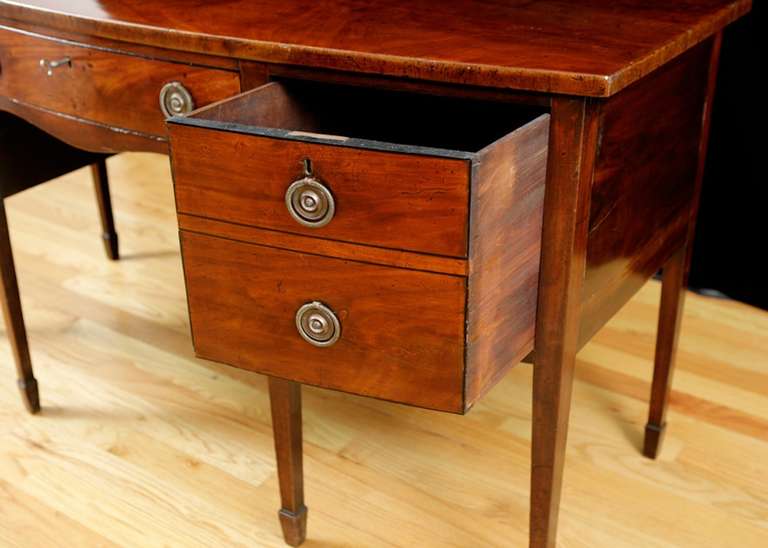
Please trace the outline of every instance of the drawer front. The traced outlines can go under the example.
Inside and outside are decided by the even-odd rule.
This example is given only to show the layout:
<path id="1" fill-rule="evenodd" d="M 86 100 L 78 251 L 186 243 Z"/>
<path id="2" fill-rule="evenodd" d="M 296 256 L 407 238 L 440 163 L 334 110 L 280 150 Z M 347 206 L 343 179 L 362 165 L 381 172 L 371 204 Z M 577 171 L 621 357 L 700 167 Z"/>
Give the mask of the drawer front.
<path id="1" fill-rule="evenodd" d="M 165 136 L 165 117 L 160 107 L 160 93 L 164 85 L 171 82 L 180 82 L 190 92 L 195 108 L 236 94 L 240 91 L 239 74 L 232 72 L 146 58 L 78 45 L 0 28 L 0 95 L 34 106 L 116 127 L 153 135 Z M 49 70 L 50 63 L 59 65 Z M 41 67 L 41 60 L 48 64 Z"/>
<path id="2" fill-rule="evenodd" d="M 180 233 L 194 344 L 200 357 L 300 382 L 445 411 L 462 412 L 465 281 L 463 277 L 422 272 L 300 253 L 184 231 Z M 330 346 L 318 347 L 301 338 L 295 316 L 304 303 L 322 302 L 337 316 L 341 337 Z"/>
<path id="3" fill-rule="evenodd" d="M 179 212 L 259 227 L 354 243 L 456 257 L 467 256 L 467 227 L 470 162 L 466 160 L 323 144 L 172 124 L 170 131 L 177 208 Z M 310 160 L 311 176 L 324 186 L 333 198 L 335 210 L 325 226 L 304 226 L 290 213 L 286 198 L 287 189 L 296 181 L 306 177 L 304 159 Z"/>

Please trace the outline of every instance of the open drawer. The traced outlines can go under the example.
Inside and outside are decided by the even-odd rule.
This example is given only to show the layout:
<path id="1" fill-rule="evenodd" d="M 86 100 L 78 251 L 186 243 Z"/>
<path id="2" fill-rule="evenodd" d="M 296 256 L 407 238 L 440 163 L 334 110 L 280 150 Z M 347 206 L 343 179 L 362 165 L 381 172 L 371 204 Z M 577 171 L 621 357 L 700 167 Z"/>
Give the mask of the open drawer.
<path id="1" fill-rule="evenodd" d="M 200 110 L 187 117 L 172 119 L 169 124 L 178 212 L 248 225 L 341 241 L 455 257 L 467 257 L 471 174 L 482 156 L 500 146 L 505 136 L 535 119 L 542 111 L 518 105 L 297 81 L 271 83 Z"/>
<path id="2" fill-rule="evenodd" d="M 462 414 L 533 347 L 549 115 L 516 105 L 297 81 L 274 82 L 168 122 L 186 282 L 195 350 L 198 356 L 298 382 Z M 461 267 L 450 271 L 437 266 L 438 262 Z"/>

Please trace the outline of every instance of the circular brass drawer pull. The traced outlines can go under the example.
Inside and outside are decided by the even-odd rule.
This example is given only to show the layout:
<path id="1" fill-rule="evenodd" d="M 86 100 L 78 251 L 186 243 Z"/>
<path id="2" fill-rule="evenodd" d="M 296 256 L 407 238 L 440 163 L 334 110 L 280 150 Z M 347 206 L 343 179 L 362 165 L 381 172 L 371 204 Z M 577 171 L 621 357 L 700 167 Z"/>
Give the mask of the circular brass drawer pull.
<path id="1" fill-rule="evenodd" d="M 297 311 L 295 320 L 297 329 L 302 338 L 314 346 L 323 347 L 327 347 L 333 345 L 339 338 L 341 334 L 341 328 L 339 320 L 332 310 L 320 302 L 314 301 L 302 305 Z"/>
<path id="2" fill-rule="evenodd" d="M 311 172 L 311 164 L 309 160 L 304 160 L 305 176 L 293 182 L 287 189 L 285 195 L 286 206 L 293 219 L 302 225 L 313 228 L 317 228 L 327 225 L 332 219 L 335 213 L 335 202 L 330 190 L 317 179 Z"/>
<path id="3" fill-rule="evenodd" d="M 160 107 L 163 113 L 166 117 L 179 116 L 187 114 L 195 109 L 194 101 L 189 91 L 178 81 L 166 83 L 162 88 L 159 95 Z"/>

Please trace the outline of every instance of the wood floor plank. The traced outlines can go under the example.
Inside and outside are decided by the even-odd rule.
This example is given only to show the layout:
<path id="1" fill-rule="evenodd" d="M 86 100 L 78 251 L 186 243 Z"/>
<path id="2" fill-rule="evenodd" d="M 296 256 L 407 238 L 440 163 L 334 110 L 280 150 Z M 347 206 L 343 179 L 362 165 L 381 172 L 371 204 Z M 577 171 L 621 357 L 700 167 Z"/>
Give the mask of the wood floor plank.
<path id="1" fill-rule="evenodd" d="M 119 546 L 87 528 L 85 524 L 70 518 L 48 506 L 38 498 L 28 495 L 7 482 L 0 479 L 0 545 L 11 548 L 47 547 L 60 545 L 63 538 L 71 546 L 85 546 L 103 548 Z"/>
<path id="2" fill-rule="evenodd" d="M 31 548 L 58 546 L 283 546 L 276 514 L 279 504 L 265 379 L 257 375 L 193 358 L 167 158 L 149 154 L 124 154 L 108 160 L 122 261 L 104 259 L 96 205 L 87 169 L 8 199 L 7 208 L 34 363 L 41 390 L 43 413 L 34 417 L 25 415 L 15 386 L 8 340 L 0 334 L 0 546 Z M 690 295 L 687 301 L 665 446 L 657 462 L 639 455 L 647 410 L 659 292 L 659 284 L 651 281 L 578 355 L 562 507 L 560 546 L 565 548 L 682 547 L 768 547 L 768 314 L 738 303 Z M 523 546 L 527 542 L 531 389 L 531 367 L 522 365 L 512 370 L 466 417 L 441 414 L 314 388 L 304 389 L 306 496 L 310 510 L 308 547 L 426 547 Z"/>

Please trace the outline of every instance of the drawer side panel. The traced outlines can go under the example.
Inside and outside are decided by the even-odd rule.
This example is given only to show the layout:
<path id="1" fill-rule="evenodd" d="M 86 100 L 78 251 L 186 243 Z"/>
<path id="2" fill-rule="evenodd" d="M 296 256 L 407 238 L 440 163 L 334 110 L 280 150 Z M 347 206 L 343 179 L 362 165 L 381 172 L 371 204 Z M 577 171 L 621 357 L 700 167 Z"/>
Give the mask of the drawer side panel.
<path id="1" fill-rule="evenodd" d="M 467 316 L 467 356 L 466 405 L 467 409 L 498 381 L 508 369 L 516 364 L 533 349 L 541 239 L 544 187 L 546 172 L 550 115 L 545 114 L 496 143 L 481 153 L 473 170 L 471 205 L 469 288 Z"/>

